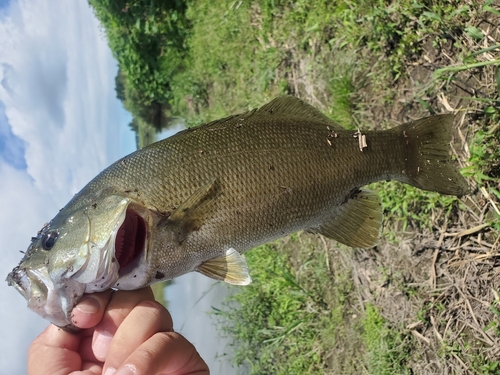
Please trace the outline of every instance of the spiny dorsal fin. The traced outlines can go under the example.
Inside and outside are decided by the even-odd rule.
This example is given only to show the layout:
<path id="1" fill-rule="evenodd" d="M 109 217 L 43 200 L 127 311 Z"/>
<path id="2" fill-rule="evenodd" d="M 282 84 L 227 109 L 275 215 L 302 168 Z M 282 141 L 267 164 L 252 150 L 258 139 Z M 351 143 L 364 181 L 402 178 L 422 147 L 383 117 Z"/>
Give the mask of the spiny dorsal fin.
<path id="1" fill-rule="evenodd" d="M 346 202 L 337 209 L 335 215 L 328 221 L 317 228 L 313 228 L 312 231 L 319 233 L 351 247 L 366 248 L 375 246 L 378 241 L 379 234 L 383 217 L 381 201 L 378 195 L 367 189 L 362 189 L 351 195 Z"/>
<path id="2" fill-rule="evenodd" d="M 283 96 L 275 99 L 258 109 L 254 115 L 279 116 L 301 118 L 305 120 L 322 122 L 334 129 L 344 130 L 343 127 L 326 116 L 319 110 L 298 98 L 291 96 Z"/>
<path id="3" fill-rule="evenodd" d="M 283 96 L 275 99 L 258 109 L 254 109 L 244 113 L 234 115 L 207 123 L 197 129 L 208 129 L 220 126 L 227 126 L 233 124 L 241 124 L 245 121 L 255 116 L 265 117 L 276 116 L 300 119 L 306 121 L 314 121 L 325 124 L 325 126 L 329 126 L 332 130 L 345 130 L 341 125 L 335 122 L 326 116 L 317 109 L 303 101 L 293 96 Z M 195 131 L 196 127 L 191 130 L 185 131 Z"/>
<path id="4" fill-rule="evenodd" d="M 204 275 L 217 280 L 221 280 L 234 285 L 247 285 L 252 281 L 248 271 L 248 267 L 245 260 L 243 258 L 235 249 L 230 248 L 225 255 L 208 260 L 196 268 L 197 271 Z"/>
<path id="5" fill-rule="evenodd" d="M 201 187 L 175 210 L 167 219 L 167 224 L 173 227 L 178 234 L 178 241 L 180 245 L 186 238 L 193 230 L 197 230 L 201 227 L 204 215 L 211 209 L 217 190 L 217 186 L 216 179 L 213 180 Z"/>

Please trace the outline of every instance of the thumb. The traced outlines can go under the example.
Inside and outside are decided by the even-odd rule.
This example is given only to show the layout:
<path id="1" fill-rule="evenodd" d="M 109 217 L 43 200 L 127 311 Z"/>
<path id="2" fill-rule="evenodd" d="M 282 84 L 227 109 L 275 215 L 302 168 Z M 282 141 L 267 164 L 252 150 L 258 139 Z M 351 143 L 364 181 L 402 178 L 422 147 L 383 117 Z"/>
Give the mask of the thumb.
<path id="1" fill-rule="evenodd" d="M 101 293 L 95 293 L 84 295 L 81 301 L 76 305 L 72 311 L 71 319 L 74 325 L 82 329 L 95 327 L 101 320 L 112 295 L 112 289 Z"/>

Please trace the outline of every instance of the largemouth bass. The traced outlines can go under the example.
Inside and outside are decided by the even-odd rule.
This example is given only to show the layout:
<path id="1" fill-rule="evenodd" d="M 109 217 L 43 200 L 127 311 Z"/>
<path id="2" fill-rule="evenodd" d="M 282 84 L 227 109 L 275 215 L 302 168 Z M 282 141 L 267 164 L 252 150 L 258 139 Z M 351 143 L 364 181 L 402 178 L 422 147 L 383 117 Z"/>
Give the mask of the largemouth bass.
<path id="1" fill-rule="evenodd" d="M 316 232 L 353 247 L 367 248 L 376 245 L 382 220 L 381 202 L 378 195 L 362 187 L 374 181 L 396 180 L 427 190 L 458 196 L 468 193 L 467 182 L 450 163 L 449 146 L 453 115 L 432 116 L 384 131 L 348 131 L 306 103 L 293 97 L 281 97 L 258 109 L 182 131 L 171 137 L 130 154 L 108 167 L 83 188 L 33 239 L 24 257 L 8 276 L 7 281 L 27 299 L 29 308 L 60 327 L 74 328 L 69 314 L 83 294 L 103 291 L 111 288 L 132 290 L 193 271 L 233 284 L 245 285 L 252 281 L 242 253 L 256 246 L 299 230 Z"/>

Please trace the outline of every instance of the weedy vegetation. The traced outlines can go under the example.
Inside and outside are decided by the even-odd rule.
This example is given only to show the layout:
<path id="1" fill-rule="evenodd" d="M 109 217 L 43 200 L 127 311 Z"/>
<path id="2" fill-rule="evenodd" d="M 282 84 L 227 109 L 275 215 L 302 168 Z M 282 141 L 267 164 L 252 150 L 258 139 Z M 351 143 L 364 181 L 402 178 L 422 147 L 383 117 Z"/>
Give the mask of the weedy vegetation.
<path id="1" fill-rule="evenodd" d="M 352 1 L 300 0 L 124 1 L 89 0 L 101 20 L 120 67 L 116 93 L 135 116 L 133 124 L 143 145 L 160 129 L 181 116 L 190 126 L 257 107 L 281 94 L 296 94 L 347 128 L 387 128 L 403 122 L 438 113 L 456 113 L 452 145 L 454 158 L 471 185 L 471 195 L 459 199 L 422 191 L 395 182 L 372 185 L 382 198 L 386 212 L 382 238 L 377 248 L 363 250 L 346 248 L 321 237 L 300 233 L 246 253 L 254 282 L 248 287 L 237 289 L 224 308 L 212 311 L 224 334 L 234 339 L 233 348 L 235 365 L 241 373 L 272 374 L 500 374 L 500 100 L 500 7 L 498 2 L 461 0 L 413 1 L 370 0 Z"/>

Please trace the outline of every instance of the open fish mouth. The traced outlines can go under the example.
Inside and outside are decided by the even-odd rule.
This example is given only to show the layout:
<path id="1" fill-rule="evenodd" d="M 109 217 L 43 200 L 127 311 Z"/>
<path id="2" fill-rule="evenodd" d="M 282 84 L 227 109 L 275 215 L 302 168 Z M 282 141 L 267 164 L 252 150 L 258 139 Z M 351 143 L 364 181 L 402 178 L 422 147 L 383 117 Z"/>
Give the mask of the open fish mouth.
<path id="1" fill-rule="evenodd" d="M 34 270 L 28 270 L 17 267 L 6 277 L 9 285 L 14 286 L 25 298 L 28 302 L 28 307 L 35 312 L 44 318 L 50 321 L 57 326 L 64 327 L 71 325 L 70 312 L 70 307 L 76 296 L 80 297 L 83 293 L 85 287 L 77 282 L 70 282 L 63 288 L 56 288 L 53 282 L 49 276 L 47 268 L 43 268 Z"/>
<path id="2" fill-rule="evenodd" d="M 141 256 L 145 249 L 147 234 L 146 222 L 142 216 L 131 207 L 129 205 L 124 219 L 119 228 L 114 235 L 114 250 L 116 259 L 120 266 L 120 270 L 122 274 L 124 268 Z"/>

